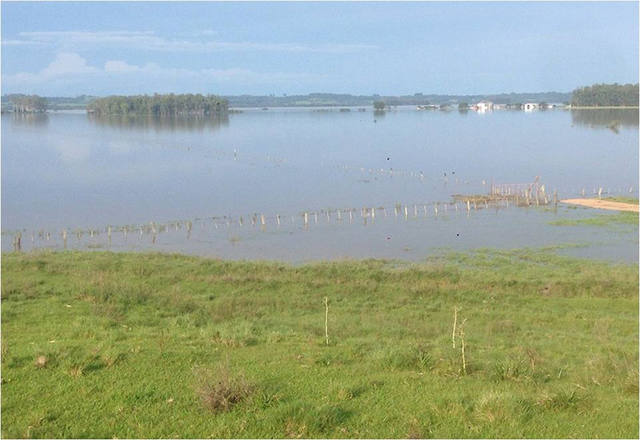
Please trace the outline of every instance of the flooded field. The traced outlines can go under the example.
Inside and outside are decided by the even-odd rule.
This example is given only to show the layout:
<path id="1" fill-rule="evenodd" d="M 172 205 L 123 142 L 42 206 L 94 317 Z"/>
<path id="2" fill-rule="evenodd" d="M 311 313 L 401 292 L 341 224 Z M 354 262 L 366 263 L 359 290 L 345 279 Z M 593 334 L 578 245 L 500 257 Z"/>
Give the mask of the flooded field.
<path id="1" fill-rule="evenodd" d="M 297 262 L 321 259 L 383 257 L 418 260 L 435 251 L 495 247 L 560 246 L 561 252 L 611 260 L 638 261 L 637 225 L 628 224 L 597 227 L 588 225 L 562 226 L 550 224 L 559 219 L 582 219 L 611 213 L 552 204 L 522 208 L 504 203 L 468 206 L 451 198 L 455 194 L 488 194 L 492 184 L 532 183 L 537 175 L 550 200 L 556 190 L 560 199 L 592 194 L 638 196 L 638 110 L 613 111 L 609 110 L 468 113 L 415 110 L 412 106 L 378 115 L 369 109 L 247 109 L 220 119 L 89 118 L 85 113 L 53 113 L 45 115 L 2 115 L 2 249 L 11 250 L 13 236 L 20 231 L 22 248 L 62 248 L 170 251 L 234 259 L 275 259 Z"/>

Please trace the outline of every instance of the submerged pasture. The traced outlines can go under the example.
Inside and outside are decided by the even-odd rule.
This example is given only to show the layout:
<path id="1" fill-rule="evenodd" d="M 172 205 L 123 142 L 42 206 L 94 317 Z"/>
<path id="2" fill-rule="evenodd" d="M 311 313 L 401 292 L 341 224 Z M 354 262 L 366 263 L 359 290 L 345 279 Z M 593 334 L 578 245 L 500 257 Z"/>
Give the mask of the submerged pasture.
<path id="1" fill-rule="evenodd" d="M 619 265 L 558 256 L 544 250 L 484 251 L 437 256 L 420 263 L 374 260 L 330 262 L 295 266 L 276 263 L 236 262 L 171 255 L 96 252 L 6 253 L 2 257 L 2 437 L 627 437 L 638 438 L 638 265 Z"/>

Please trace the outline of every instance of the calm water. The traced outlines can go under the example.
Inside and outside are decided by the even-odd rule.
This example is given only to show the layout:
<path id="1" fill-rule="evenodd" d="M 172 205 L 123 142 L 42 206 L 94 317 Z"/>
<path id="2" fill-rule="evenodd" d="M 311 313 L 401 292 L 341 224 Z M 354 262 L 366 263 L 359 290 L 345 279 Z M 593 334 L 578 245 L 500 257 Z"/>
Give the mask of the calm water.
<path id="1" fill-rule="evenodd" d="M 68 248 L 155 249 L 229 258 L 276 259 L 295 261 L 350 257 L 378 257 L 419 259 L 439 248 L 514 247 L 565 244 L 582 245 L 565 251 L 597 258 L 631 261 L 638 260 L 637 227 L 602 228 L 549 226 L 554 219 L 596 216 L 598 211 L 561 207 L 556 210 L 513 208 L 471 210 L 444 204 L 451 201 L 451 194 L 487 193 L 490 183 L 526 183 L 539 176 L 549 192 L 557 189 L 561 198 L 592 192 L 601 186 L 608 193 L 638 197 L 638 111 L 573 111 L 465 113 L 417 111 L 408 107 L 381 115 L 370 112 L 300 109 L 248 110 L 221 120 L 90 119 L 86 114 L 2 115 L 2 250 L 11 250 L 11 231 L 23 230 L 23 247 L 62 247 L 60 230 L 68 229 Z M 151 233 L 134 231 L 136 225 L 152 226 L 159 232 L 154 244 Z M 374 218 L 361 216 L 363 208 L 379 207 Z M 86 232 L 79 238 L 72 232 L 77 229 L 96 229 L 93 238 Z M 110 243 L 104 228 L 113 225 Z M 117 228 L 129 224 L 127 236 Z M 308 224 L 305 228 L 303 212 L 308 212 Z M 397 218 L 393 206 L 401 204 Z"/>

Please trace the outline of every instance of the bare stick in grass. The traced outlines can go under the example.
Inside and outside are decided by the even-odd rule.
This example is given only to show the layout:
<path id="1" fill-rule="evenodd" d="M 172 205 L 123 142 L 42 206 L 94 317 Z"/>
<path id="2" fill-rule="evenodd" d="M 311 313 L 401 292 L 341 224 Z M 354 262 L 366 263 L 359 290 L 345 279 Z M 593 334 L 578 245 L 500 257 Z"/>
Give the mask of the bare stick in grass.
<path id="1" fill-rule="evenodd" d="M 454 308 L 454 318 L 452 334 L 452 346 L 455 350 L 456 346 L 455 339 L 456 334 L 457 318 L 457 314 L 458 310 L 457 306 L 455 307 Z"/>
<path id="2" fill-rule="evenodd" d="M 466 367 L 465 347 L 464 332 L 464 325 L 466 321 L 466 317 L 462 322 L 460 328 L 461 350 L 462 364 L 463 370 L 463 374 L 467 374 Z"/>
<path id="3" fill-rule="evenodd" d="M 326 297 L 324 298 L 325 308 L 325 342 L 327 346 L 329 345 L 328 328 L 328 297 Z"/>

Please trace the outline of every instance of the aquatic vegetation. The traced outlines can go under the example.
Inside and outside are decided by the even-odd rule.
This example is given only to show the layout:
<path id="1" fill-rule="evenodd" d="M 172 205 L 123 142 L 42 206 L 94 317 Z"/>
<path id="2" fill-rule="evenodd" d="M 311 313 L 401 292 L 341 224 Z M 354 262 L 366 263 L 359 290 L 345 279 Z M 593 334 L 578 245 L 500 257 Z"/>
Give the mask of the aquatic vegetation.
<path id="1" fill-rule="evenodd" d="M 592 217 L 577 219 L 560 219 L 549 222 L 549 224 L 559 226 L 577 226 L 581 225 L 594 226 L 613 226 L 622 224 L 629 225 L 634 225 L 638 226 L 639 220 L 638 213 L 632 212 L 615 212 L 617 213 L 606 214 L 602 214 Z"/>
<path id="2" fill-rule="evenodd" d="M 634 204 L 638 204 L 639 202 L 638 198 L 622 196 L 613 196 L 609 197 L 606 197 L 602 199 L 617 202 Z"/>

